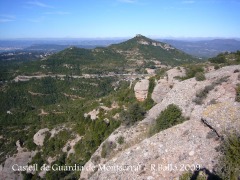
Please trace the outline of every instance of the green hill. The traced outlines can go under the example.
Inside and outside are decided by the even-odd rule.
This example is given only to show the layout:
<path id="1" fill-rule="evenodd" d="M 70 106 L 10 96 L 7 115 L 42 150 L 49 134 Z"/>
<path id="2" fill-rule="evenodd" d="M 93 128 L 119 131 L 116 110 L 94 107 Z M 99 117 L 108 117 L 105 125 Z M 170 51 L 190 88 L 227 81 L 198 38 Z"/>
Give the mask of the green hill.
<path id="1" fill-rule="evenodd" d="M 218 64 L 222 66 L 231 65 L 240 64 L 240 51 L 236 51 L 238 52 L 227 52 L 218 54 L 216 57 L 210 58 L 209 57 L 209 62 L 216 64 Z"/>
<path id="2" fill-rule="evenodd" d="M 168 44 L 161 42 L 160 42 L 153 40 L 141 35 L 137 35 L 137 36 L 127 41 L 123 42 L 119 44 L 112 45 L 108 48 L 110 48 L 115 50 L 126 57 L 126 59 L 131 60 L 146 60 L 144 61 L 153 60 L 159 61 L 163 64 L 168 65 L 178 65 L 188 63 L 195 62 L 198 60 L 197 59 L 179 50 Z"/>
<path id="3" fill-rule="evenodd" d="M 39 61 L 25 63 L 19 67 L 17 75 L 47 74 L 64 74 L 71 75 L 94 74 L 107 74 L 111 72 L 120 73 L 132 73 L 136 72 L 143 73 L 145 72 L 145 68 L 158 68 L 160 63 L 166 65 L 176 66 L 177 65 L 186 64 L 199 61 L 197 59 L 175 48 L 168 44 L 152 40 L 141 35 L 137 35 L 137 36 L 131 39 L 126 41 L 119 44 L 112 45 L 108 47 L 98 47 L 94 49 L 88 49 L 73 47 L 68 48 Z"/>
<path id="4" fill-rule="evenodd" d="M 122 68 L 126 62 L 124 57 L 120 54 L 111 49 L 105 48 L 96 48 L 92 50 L 74 47 L 71 47 L 50 56 L 45 60 L 26 63 L 25 65 L 20 67 L 19 74 L 33 74 L 37 72 L 39 74 L 50 74 L 48 73 L 59 74 L 80 75 L 84 73 L 97 74 L 104 74 L 110 72 L 119 72 Z"/>

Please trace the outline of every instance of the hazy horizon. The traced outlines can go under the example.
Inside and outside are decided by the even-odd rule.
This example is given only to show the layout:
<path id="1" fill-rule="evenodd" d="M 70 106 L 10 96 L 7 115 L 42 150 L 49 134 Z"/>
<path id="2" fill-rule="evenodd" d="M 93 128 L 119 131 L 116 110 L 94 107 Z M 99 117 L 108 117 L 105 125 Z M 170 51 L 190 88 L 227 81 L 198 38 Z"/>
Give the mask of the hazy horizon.
<path id="1" fill-rule="evenodd" d="M 28 38 L 29 37 L 15 38 L 0 38 L 0 41 L 23 40 L 54 40 L 84 40 L 88 41 L 95 40 L 93 41 L 102 40 L 127 40 L 132 38 L 136 36 L 129 37 L 131 36 L 127 37 L 39 37 L 41 38 L 36 37 L 32 37 Z M 240 37 L 160 37 L 150 36 L 146 36 L 147 38 L 154 39 L 174 40 L 184 40 L 188 41 L 194 40 L 198 41 L 205 40 L 215 40 L 219 39 L 226 40 L 240 40 Z"/>

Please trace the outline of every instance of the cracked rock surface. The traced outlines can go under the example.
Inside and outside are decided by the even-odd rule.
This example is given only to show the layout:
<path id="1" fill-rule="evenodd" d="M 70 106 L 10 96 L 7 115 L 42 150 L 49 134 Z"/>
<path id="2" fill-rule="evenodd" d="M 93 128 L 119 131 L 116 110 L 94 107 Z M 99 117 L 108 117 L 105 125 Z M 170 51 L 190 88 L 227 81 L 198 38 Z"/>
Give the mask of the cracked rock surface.
<path id="1" fill-rule="evenodd" d="M 154 179 L 171 179 L 179 177 L 181 174 L 189 168 L 193 169 L 199 166 L 204 167 L 211 170 L 216 162 L 215 160 L 218 154 L 215 149 L 219 144 L 219 139 L 216 137 L 208 137 L 208 134 L 211 133 L 211 129 L 210 129 L 199 121 L 195 120 L 190 120 L 159 133 L 150 138 L 144 140 L 140 143 L 120 153 L 115 157 L 108 161 L 104 166 L 111 170 L 112 167 L 112 173 L 106 169 L 98 167 L 98 171 L 89 179 L 117 179 L 120 177 L 124 177 L 124 179 L 147 179 L 150 177 Z M 140 166 L 133 171 L 129 170 L 114 170 L 117 166 L 122 167 L 133 166 L 131 167 Z"/>
<path id="2" fill-rule="evenodd" d="M 91 165 L 96 167 L 94 171 L 82 171 L 81 175 L 81 179 L 169 179 L 177 179 L 186 170 L 190 170 L 185 168 L 190 166 L 192 171 L 199 164 L 201 168 L 205 168 L 212 172 L 214 166 L 217 162 L 217 158 L 220 154 L 215 150 L 221 142 L 219 136 L 223 136 L 225 132 L 240 131 L 240 103 L 235 101 L 235 90 L 236 84 L 240 83 L 240 79 L 238 77 L 240 73 L 233 73 L 236 69 L 240 70 L 240 65 L 230 66 L 206 73 L 206 81 L 198 81 L 194 78 L 179 82 L 175 82 L 173 88 L 162 97 L 161 101 L 149 110 L 146 116 L 142 121 L 130 128 L 121 127 L 111 134 L 107 140 L 114 141 L 114 136 L 124 136 L 125 142 L 128 146 L 124 147 L 118 147 L 109 158 L 100 158 L 100 163 L 94 164 L 91 159 L 84 167 Z M 149 127 L 156 119 L 159 115 L 169 104 L 175 104 L 181 109 L 184 116 L 189 118 L 189 120 L 158 133 L 149 139 L 146 135 Z M 207 96 L 203 99 L 201 104 L 197 104 L 193 101 L 198 92 L 220 80 L 222 78 L 226 79 L 215 86 L 212 90 L 208 92 Z M 117 170 L 113 167 L 132 167 L 138 166 L 134 171 L 129 170 L 125 171 L 120 169 Z M 101 156 L 101 145 L 92 157 L 97 155 Z M 135 140 L 142 134 L 141 139 Z M 171 170 L 171 166 L 177 167 Z"/>

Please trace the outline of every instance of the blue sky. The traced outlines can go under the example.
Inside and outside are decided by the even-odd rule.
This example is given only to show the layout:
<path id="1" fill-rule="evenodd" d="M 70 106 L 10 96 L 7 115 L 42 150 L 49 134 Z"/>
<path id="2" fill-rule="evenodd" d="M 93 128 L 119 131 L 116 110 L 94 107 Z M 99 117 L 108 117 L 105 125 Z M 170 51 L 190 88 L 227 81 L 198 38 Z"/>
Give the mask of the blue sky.
<path id="1" fill-rule="evenodd" d="M 13 38 L 95 38 L 118 37 L 131 37 L 140 34 L 151 37 L 226 37 L 224 38 L 235 37 L 240 38 L 240 0 L 0 0 L 0 39 Z"/>

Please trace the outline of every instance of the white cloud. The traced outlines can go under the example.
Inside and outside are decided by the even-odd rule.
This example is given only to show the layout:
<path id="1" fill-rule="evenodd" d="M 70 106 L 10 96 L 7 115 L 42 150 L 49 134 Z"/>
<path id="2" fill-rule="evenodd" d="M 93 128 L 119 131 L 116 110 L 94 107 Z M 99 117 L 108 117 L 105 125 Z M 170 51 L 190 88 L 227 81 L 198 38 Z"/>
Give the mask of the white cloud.
<path id="1" fill-rule="evenodd" d="M 137 0 L 118 0 L 119 2 L 128 3 L 137 3 Z"/>
<path id="2" fill-rule="evenodd" d="M 0 23 L 3 23 L 15 21 L 12 19 L 0 18 Z"/>
<path id="3" fill-rule="evenodd" d="M 15 21 L 16 17 L 13 15 L 4 14 L 0 14 L 0 23 L 10 22 Z"/>
<path id="4" fill-rule="evenodd" d="M 13 19 L 17 18 L 13 15 L 5 14 L 0 14 L 0 18 L 1 17 L 12 19 Z"/>
<path id="5" fill-rule="evenodd" d="M 31 19 L 27 19 L 27 21 L 34 23 L 39 23 L 45 20 L 45 17 L 43 15 L 42 17 Z"/>
<path id="6" fill-rule="evenodd" d="M 45 12 L 42 14 L 51 15 L 67 15 L 72 14 L 70 12 L 56 11 L 52 12 Z"/>
<path id="7" fill-rule="evenodd" d="M 31 1 L 27 2 L 27 4 L 40 7 L 47 8 L 53 8 L 53 7 L 43 3 L 36 0 L 35 1 Z"/>
<path id="8" fill-rule="evenodd" d="M 184 4 L 192 4 L 196 2 L 193 0 L 186 0 L 181 2 Z"/>

